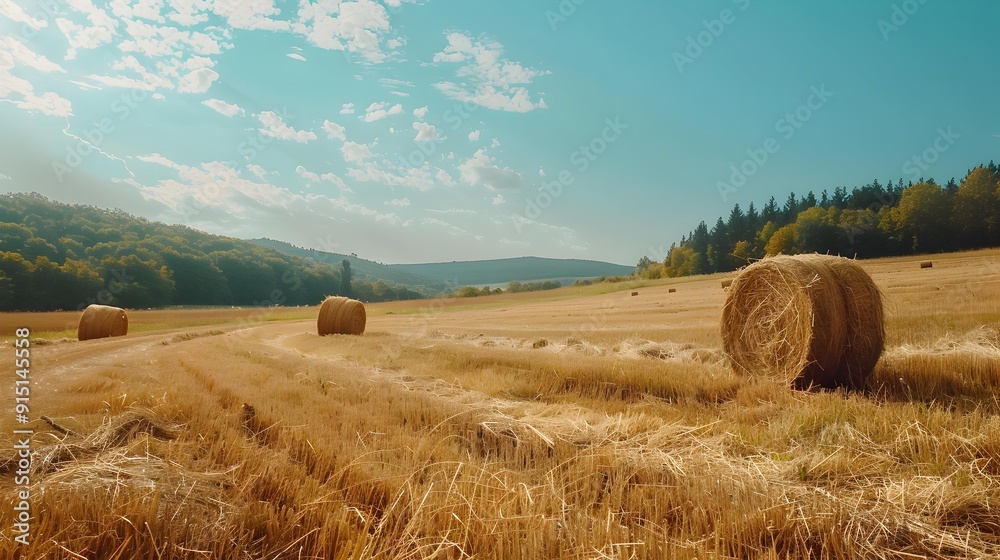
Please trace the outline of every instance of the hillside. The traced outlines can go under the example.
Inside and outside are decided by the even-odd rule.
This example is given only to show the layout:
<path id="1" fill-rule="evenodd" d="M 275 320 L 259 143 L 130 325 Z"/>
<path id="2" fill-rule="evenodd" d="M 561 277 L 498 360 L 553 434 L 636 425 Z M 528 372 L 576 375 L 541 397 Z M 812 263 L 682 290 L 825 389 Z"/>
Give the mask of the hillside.
<path id="1" fill-rule="evenodd" d="M 119 210 L 106 210 L 90 206 L 61 204 L 34 193 L 0 195 L 0 311 L 26 311 L 75 310 L 97 303 L 136 309 L 183 305 L 204 306 L 234 306 L 314 305 L 327 295 L 346 295 L 367 301 L 414 299 L 434 292 L 421 287 L 414 289 L 373 276 L 343 282 L 340 264 L 320 263 L 234 238 L 214 235 L 182 226 L 162 224 L 133 216 Z"/>
<path id="2" fill-rule="evenodd" d="M 559 280 L 565 283 L 580 279 L 631 274 L 635 268 L 605 262 L 585 260 L 526 257 L 473 261 L 459 261 L 435 263 L 384 265 L 353 256 L 298 247 L 284 242 L 264 238 L 250 240 L 257 245 L 277 250 L 289 255 L 310 258 L 321 263 L 340 264 L 345 258 L 349 261 L 356 277 L 372 279 L 379 278 L 405 285 L 422 287 L 438 291 L 449 292 L 461 286 L 504 285 L 511 281 Z"/>
<path id="3" fill-rule="evenodd" d="M 265 238 L 249 240 L 255 245 L 279 251 L 292 256 L 311 259 L 319 263 L 331 264 L 339 267 L 345 258 L 350 262 L 352 271 L 355 278 L 373 281 L 381 280 L 407 286 L 420 287 L 434 293 L 439 292 L 449 292 L 458 287 L 445 280 L 424 276 L 401 269 L 396 266 L 381 264 L 354 256 L 303 248 L 281 241 Z"/>
<path id="4" fill-rule="evenodd" d="M 567 281 L 604 276 L 615 276 L 631 274 L 635 268 L 606 262 L 572 259 L 556 259 L 533 257 L 514 258 L 476 261 L 389 265 L 389 268 L 439 280 L 446 280 L 458 285 L 501 285 L 513 280 L 519 281 L 556 280 Z"/>

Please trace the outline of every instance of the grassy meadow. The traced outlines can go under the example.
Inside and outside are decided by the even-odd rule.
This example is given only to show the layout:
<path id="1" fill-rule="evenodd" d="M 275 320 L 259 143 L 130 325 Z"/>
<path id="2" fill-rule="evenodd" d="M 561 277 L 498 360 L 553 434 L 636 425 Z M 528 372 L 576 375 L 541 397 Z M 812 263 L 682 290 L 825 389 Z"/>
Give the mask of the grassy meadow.
<path id="1" fill-rule="evenodd" d="M 131 311 L 129 336 L 77 343 L 73 314 L 0 314 L 1 352 L 13 353 L 11 332 L 19 326 L 33 328 L 31 411 L 33 429 L 31 545 L 13 541 L 11 507 L 0 508 L 0 557 L 109 559 L 156 558 L 416 559 L 421 558 L 575 559 L 996 558 L 1000 552 L 1000 250 L 935 256 L 933 269 L 919 269 L 917 257 L 863 262 L 886 296 L 887 348 L 865 392 L 800 392 L 766 379 L 733 374 L 721 349 L 722 275 L 451 300 L 382 303 L 368 306 L 368 327 L 364 336 L 315 336 L 315 308 Z M 9 445 L 0 451 L 0 490 L 13 505 L 16 455 Z M 11 413 L 0 416 L 0 431 L 18 428 Z M 13 377 L 4 384 L 13 399 Z"/>

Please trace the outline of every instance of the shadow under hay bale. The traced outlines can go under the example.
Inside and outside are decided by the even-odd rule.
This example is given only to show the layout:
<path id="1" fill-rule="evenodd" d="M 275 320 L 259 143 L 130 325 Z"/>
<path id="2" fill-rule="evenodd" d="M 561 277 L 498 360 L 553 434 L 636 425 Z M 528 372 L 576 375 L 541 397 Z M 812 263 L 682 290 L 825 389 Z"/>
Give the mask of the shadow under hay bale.
<path id="1" fill-rule="evenodd" d="M 883 349 L 884 321 L 881 293 L 867 273 L 854 261 L 826 255 L 773 256 L 749 266 L 734 280 L 723 310 L 721 330 L 725 350 L 734 371 L 777 378 L 798 388 L 817 387 L 831 388 L 840 386 L 857 389 L 863 388 Z"/>
<path id="2" fill-rule="evenodd" d="M 128 331 L 128 318 L 126 312 L 121 308 L 102 305 L 92 304 L 83 311 L 78 326 L 78 340 L 82 341 L 109 337 L 124 336 Z"/>
<path id="3" fill-rule="evenodd" d="M 335 334 L 360 335 L 364 333 L 366 322 L 366 312 L 363 302 L 343 297 L 330 296 L 323 301 L 317 319 L 317 329 L 320 336 Z"/>

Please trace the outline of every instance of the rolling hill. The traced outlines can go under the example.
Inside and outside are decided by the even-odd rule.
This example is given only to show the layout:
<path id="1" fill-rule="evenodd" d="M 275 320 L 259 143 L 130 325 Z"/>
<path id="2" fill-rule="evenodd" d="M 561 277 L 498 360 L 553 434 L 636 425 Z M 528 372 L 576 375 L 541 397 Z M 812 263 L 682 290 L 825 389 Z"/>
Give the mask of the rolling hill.
<path id="1" fill-rule="evenodd" d="M 558 280 L 565 284 L 580 279 L 631 274 L 635 268 L 606 262 L 572 259 L 556 259 L 533 257 L 523 257 L 491 260 L 412 264 L 380 264 L 353 256 L 302 248 L 283 242 L 264 238 L 251 240 L 255 244 L 280 251 L 293 256 L 311 258 L 322 263 L 338 263 L 347 258 L 357 278 L 383 279 L 400 284 L 423 287 L 439 291 L 450 291 L 462 286 L 504 285 L 513 280 L 520 281 Z"/>

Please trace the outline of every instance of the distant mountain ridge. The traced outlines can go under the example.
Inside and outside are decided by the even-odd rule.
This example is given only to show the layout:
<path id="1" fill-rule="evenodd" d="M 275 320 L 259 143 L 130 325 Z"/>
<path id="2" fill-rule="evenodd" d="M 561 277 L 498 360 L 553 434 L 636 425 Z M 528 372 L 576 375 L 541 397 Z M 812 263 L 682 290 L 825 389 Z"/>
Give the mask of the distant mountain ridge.
<path id="1" fill-rule="evenodd" d="M 320 262 L 337 263 L 344 259 L 349 261 L 354 272 L 358 277 L 379 278 L 405 285 L 421 286 L 440 291 L 451 291 L 461 286 L 478 286 L 485 285 L 502 286 L 513 280 L 522 282 L 546 280 L 559 280 L 565 283 L 579 279 L 632 274 L 634 267 L 592 260 L 521 257 L 489 260 L 410 264 L 380 264 L 353 256 L 302 248 L 283 242 L 267 239 L 253 239 L 252 243 L 284 252 L 291 255 L 311 258 Z"/>
<path id="2" fill-rule="evenodd" d="M 459 285 L 502 285 L 514 280 L 524 282 L 530 281 L 553 280 L 569 281 L 586 278 L 626 275 L 633 273 L 634 267 L 598 261 L 573 259 L 557 259 L 534 257 L 519 257 L 513 258 L 472 261 L 463 261 L 436 263 L 389 265 L 389 268 L 400 270 L 430 278 L 449 281 Z"/>
<path id="3" fill-rule="evenodd" d="M 318 262 L 339 265 L 345 259 L 350 262 L 352 273 L 355 278 L 376 281 L 380 279 L 402 285 L 424 288 L 428 291 L 435 292 L 450 292 L 458 287 L 445 281 L 416 274 L 355 256 L 309 249 L 296 246 L 286 242 L 265 238 L 248 240 L 249 242 L 259 246 L 275 250 L 293 256 L 313 259 Z"/>

